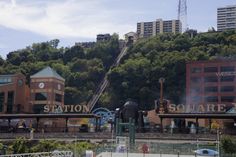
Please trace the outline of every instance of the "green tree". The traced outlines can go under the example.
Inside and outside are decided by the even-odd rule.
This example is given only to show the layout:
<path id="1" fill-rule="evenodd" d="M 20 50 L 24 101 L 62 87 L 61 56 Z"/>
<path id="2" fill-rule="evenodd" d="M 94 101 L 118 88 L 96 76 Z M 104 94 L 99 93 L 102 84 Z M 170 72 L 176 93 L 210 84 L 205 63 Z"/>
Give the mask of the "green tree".
<path id="1" fill-rule="evenodd" d="M 78 156 L 85 154 L 85 151 L 88 150 L 93 150 L 94 148 L 94 144 L 93 144 L 86 142 L 75 142 L 77 143 L 73 143 L 69 144 L 66 146 L 67 148 L 75 153 L 75 156 L 77 156 L 80 155 Z"/>
<path id="2" fill-rule="evenodd" d="M 65 104 L 68 105 L 76 104 L 80 102 L 81 96 L 82 95 L 80 91 L 76 88 L 72 87 L 66 87 L 65 90 Z"/>
<path id="3" fill-rule="evenodd" d="M 0 58 L 0 66 L 4 65 L 5 61 L 6 60 L 2 59 L 1 55 Z"/>
<path id="4" fill-rule="evenodd" d="M 31 152 L 50 152 L 55 150 L 58 149 L 59 146 L 60 148 L 60 144 L 56 141 L 50 140 L 40 140 L 39 143 L 31 148 Z"/>
<path id="5" fill-rule="evenodd" d="M 181 34 L 166 33 L 158 35 L 154 37 L 139 39 L 137 42 L 130 46 L 126 54 L 122 59 L 119 66 L 110 68 L 120 51 L 118 35 L 113 34 L 111 40 L 97 43 L 91 48 L 83 48 L 76 45 L 71 47 L 63 48 L 58 47 L 59 41 L 56 39 L 40 43 L 35 43 L 23 49 L 10 52 L 7 56 L 6 62 L 0 58 L 0 74 L 23 73 L 27 78 L 29 84 L 30 76 L 36 73 L 46 66 L 50 66 L 57 71 L 60 75 L 64 77 L 66 81 L 65 96 L 65 104 L 71 104 L 86 103 L 91 98 L 105 74 L 108 71 L 109 86 L 100 99 L 99 105 L 109 107 L 112 109 L 119 107 L 129 98 L 135 99 L 143 109 L 152 109 L 154 106 L 154 100 L 159 98 L 159 94 L 160 87 L 158 79 L 163 76 L 166 80 L 164 87 L 164 97 L 170 100 L 174 103 L 184 103 L 185 92 L 186 62 L 192 61 L 217 59 L 221 58 L 236 59 L 236 31 L 214 32 L 199 33 L 192 31 Z"/>
<path id="6" fill-rule="evenodd" d="M 7 54 L 7 61 L 12 64 L 15 65 L 20 65 L 21 61 L 21 60 L 20 56 L 18 52 L 9 52 L 11 53 Z"/>
<path id="7" fill-rule="evenodd" d="M 57 48 L 60 41 L 58 39 L 54 39 L 50 41 L 49 42 L 49 43 L 52 47 L 56 49 Z"/>
<path id="8" fill-rule="evenodd" d="M 109 68 L 113 63 L 115 59 L 119 53 L 120 51 L 119 47 L 119 43 L 118 36 L 115 34 L 114 34 L 111 39 L 110 41 L 100 42 L 96 43 L 96 44 L 93 48 L 89 49 L 88 50 L 86 55 L 87 59 L 91 59 L 96 58 L 100 59 L 102 62 L 104 67 L 105 67 L 107 71 Z"/>
<path id="9" fill-rule="evenodd" d="M 236 153 L 235 146 L 236 148 L 236 144 L 235 141 L 233 141 L 231 137 L 227 136 L 225 136 L 222 138 L 221 139 L 220 143 L 221 141 L 221 147 L 222 147 L 224 152 L 227 153 L 231 154 Z"/>
<path id="10" fill-rule="evenodd" d="M 81 59 L 85 58 L 85 54 L 83 48 L 80 46 L 74 45 L 76 46 L 74 46 L 70 48 L 65 51 L 63 61 L 64 59 L 64 63 L 67 63 L 71 61 L 75 58 L 79 58 Z"/>
<path id="11" fill-rule="evenodd" d="M 4 146 L 1 142 L 0 144 L 0 149 L 1 151 L 4 147 Z"/>
<path id="12" fill-rule="evenodd" d="M 22 138 L 17 138 L 10 147 L 11 150 L 12 148 L 12 153 L 15 154 L 27 153 L 29 150 L 28 148 L 26 139 L 21 137 Z"/>

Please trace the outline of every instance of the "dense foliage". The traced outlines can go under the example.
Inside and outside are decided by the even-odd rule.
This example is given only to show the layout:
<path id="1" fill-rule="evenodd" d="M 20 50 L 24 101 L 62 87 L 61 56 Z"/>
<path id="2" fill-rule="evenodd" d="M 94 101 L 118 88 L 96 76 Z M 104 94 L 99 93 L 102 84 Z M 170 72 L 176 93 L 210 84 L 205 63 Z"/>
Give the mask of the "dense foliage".
<path id="1" fill-rule="evenodd" d="M 119 52 L 119 43 L 118 36 L 114 33 L 110 41 L 98 42 L 94 47 L 88 48 L 84 48 L 80 46 L 76 45 L 69 48 L 58 48 L 59 40 L 55 39 L 48 42 L 39 43 L 35 43 L 30 46 L 23 49 L 12 52 L 9 53 L 5 61 L 0 57 L 0 74 L 23 73 L 27 78 L 28 84 L 30 76 L 36 73 L 40 70 L 47 66 L 50 66 L 58 72 L 61 76 L 65 78 L 66 82 L 65 95 L 65 104 L 74 104 L 85 103 L 91 98 L 99 83 L 111 65 L 114 60 L 117 56 Z"/>
<path id="2" fill-rule="evenodd" d="M 235 138 L 234 140 L 232 137 L 227 136 L 223 136 L 221 140 L 221 146 L 223 150 L 224 153 L 228 153 L 231 154 L 236 153 L 236 148 L 235 150 L 236 144 Z"/>
<path id="3" fill-rule="evenodd" d="M 123 59 L 123 63 L 119 66 L 112 69 L 109 74 L 110 87 L 109 92 L 105 93 L 103 99 L 107 102 L 114 105 L 113 107 L 119 106 L 125 102 L 129 98 L 131 98 L 139 103 L 143 109 L 149 109 L 154 108 L 154 100 L 159 98 L 160 85 L 159 80 L 160 76 L 165 78 L 164 89 L 164 97 L 172 101 L 172 103 L 184 103 L 185 94 L 186 62 L 198 60 L 210 60 L 218 58 L 226 58 L 231 59 L 236 57 L 236 35 L 235 31 L 230 31 L 228 32 L 212 32 L 195 34 L 195 36 L 189 34 L 188 32 L 183 34 L 165 34 L 150 38 L 140 40 L 129 49 L 127 56 Z"/>
<path id="4" fill-rule="evenodd" d="M 14 154 L 29 153 L 44 152 L 63 151 L 70 151 L 74 153 L 78 156 L 84 155 L 86 150 L 95 150 L 95 144 L 89 142 L 83 141 L 66 142 L 64 141 L 46 140 L 32 141 L 22 137 L 9 142 L 5 142 L 5 144 L 0 143 L 0 155 L 4 145 L 6 150 L 4 153 L 9 154 Z"/>
<path id="5" fill-rule="evenodd" d="M 122 60 L 121 64 L 117 67 L 113 67 L 109 72 L 108 77 L 110 85 L 102 95 L 98 104 L 113 109 L 123 104 L 129 98 L 138 102 L 142 109 L 150 109 L 154 108 L 154 100 L 159 98 L 159 93 L 160 89 L 158 81 L 160 77 L 165 77 L 164 90 L 164 97 L 170 100 L 174 103 L 184 103 L 185 93 L 186 62 L 196 60 L 209 60 L 223 58 L 234 59 L 236 55 L 236 31 L 220 32 L 214 32 L 192 34 L 189 32 L 182 34 L 164 34 L 149 38 L 139 40 L 134 45 L 130 46 L 126 56 Z M 65 104 L 71 104 L 86 103 L 92 96 L 106 72 L 107 72 L 120 51 L 119 46 L 118 36 L 114 34 L 109 42 L 100 42 L 91 48 L 85 48 L 76 45 L 69 48 L 58 48 L 59 40 L 53 40 L 48 42 L 36 43 L 24 49 L 8 53 L 6 61 L 0 58 L 0 73 L 3 74 L 20 72 L 26 75 L 29 82 L 29 76 L 37 72 L 48 65 L 55 69 L 66 80 L 65 97 Z"/>

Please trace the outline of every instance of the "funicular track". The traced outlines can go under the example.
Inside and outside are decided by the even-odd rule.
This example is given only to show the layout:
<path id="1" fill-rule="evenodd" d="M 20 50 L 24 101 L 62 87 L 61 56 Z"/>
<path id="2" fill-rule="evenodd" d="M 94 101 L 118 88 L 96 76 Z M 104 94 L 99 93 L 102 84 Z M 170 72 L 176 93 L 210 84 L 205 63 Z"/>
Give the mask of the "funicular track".
<path id="1" fill-rule="evenodd" d="M 89 101 L 87 104 L 88 108 L 89 106 L 90 112 L 91 112 L 94 107 L 102 94 L 106 88 L 108 84 L 107 76 L 109 71 L 105 74 L 105 75 L 103 79 L 99 85 L 93 96 Z M 126 46 L 124 46 L 114 62 L 111 67 L 114 67 L 119 65 L 120 63 L 120 61 L 125 54 L 126 54 L 128 47 Z"/>

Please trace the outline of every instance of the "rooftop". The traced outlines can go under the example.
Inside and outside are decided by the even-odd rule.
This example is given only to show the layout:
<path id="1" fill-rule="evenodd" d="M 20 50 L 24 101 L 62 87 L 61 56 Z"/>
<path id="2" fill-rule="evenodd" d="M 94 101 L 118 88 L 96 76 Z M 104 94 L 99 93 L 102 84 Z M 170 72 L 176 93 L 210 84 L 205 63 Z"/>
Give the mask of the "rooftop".
<path id="1" fill-rule="evenodd" d="M 50 67 L 49 66 L 43 69 L 37 73 L 29 77 L 32 78 L 56 78 L 60 80 L 65 81 L 65 79 L 60 76 L 57 72 Z"/>
<path id="2" fill-rule="evenodd" d="M 188 61 L 185 63 L 189 64 L 196 63 L 194 64 L 205 63 L 215 63 L 230 62 L 236 62 L 236 59 L 222 58 L 221 59 L 207 60 L 192 61 Z"/>

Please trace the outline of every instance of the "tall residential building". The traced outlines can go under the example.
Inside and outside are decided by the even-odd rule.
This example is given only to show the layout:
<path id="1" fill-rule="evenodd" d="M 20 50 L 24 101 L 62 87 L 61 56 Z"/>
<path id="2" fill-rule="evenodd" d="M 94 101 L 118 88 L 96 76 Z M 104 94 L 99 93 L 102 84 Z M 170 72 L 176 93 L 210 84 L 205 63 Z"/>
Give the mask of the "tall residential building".
<path id="1" fill-rule="evenodd" d="M 154 36 L 155 36 L 160 33 L 181 33 L 182 27 L 181 22 L 178 20 L 172 20 L 164 21 L 161 19 L 157 19 L 156 21 L 150 22 L 143 22 L 137 23 L 137 34 L 139 38 Z"/>
<path id="2" fill-rule="evenodd" d="M 236 30 L 236 5 L 232 5 L 230 6 L 222 7 L 217 9 L 217 30 L 219 31 L 232 30 Z"/>

